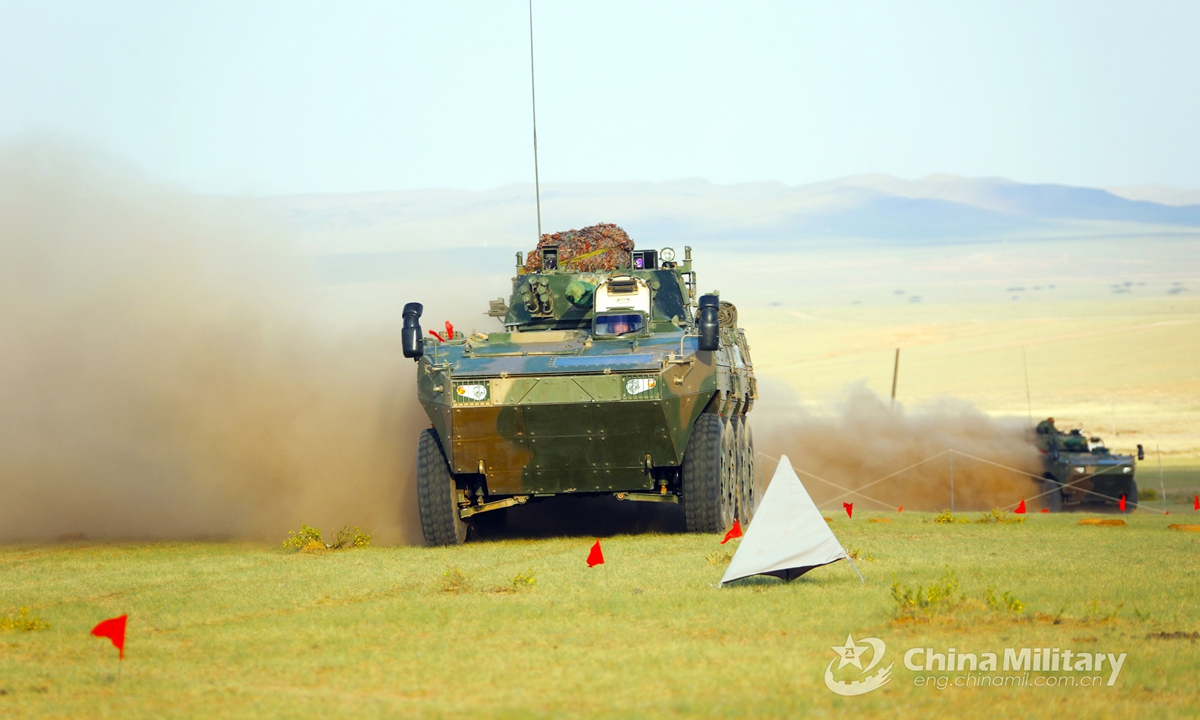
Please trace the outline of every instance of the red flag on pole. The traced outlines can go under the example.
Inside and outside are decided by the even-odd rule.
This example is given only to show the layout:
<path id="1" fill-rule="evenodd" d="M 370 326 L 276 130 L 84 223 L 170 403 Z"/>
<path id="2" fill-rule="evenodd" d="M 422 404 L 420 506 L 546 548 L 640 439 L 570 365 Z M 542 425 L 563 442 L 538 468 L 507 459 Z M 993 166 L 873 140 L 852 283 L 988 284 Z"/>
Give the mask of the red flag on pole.
<path id="1" fill-rule="evenodd" d="M 91 634 L 95 636 L 108 638 L 119 651 L 119 658 L 123 661 L 125 635 L 127 615 L 120 615 L 122 616 L 104 620 L 99 623 L 91 630 Z"/>
<path id="2" fill-rule="evenodd" d="M 599 539 L 597 540 L 590 550 L 587 560 L 588 567 L 604 564 L 604 559 Z"/>
<path id="3" fill-rule="evenodd" d="M 843 507 L 849 518 L 852 518 L 853 508 L 853 503 L 849 503 L 843 502 Z"/>
<path id="4" fill-rule="evenodd" d="M 1013 512 L 1019 514 L 1026 514 L 1026 505 L 1024 497 Z"/>
<path id="5" fill-rule="evenodd" d="M 1126 512 L 1127 505 L 1126 494 L 1121 494 L 1118 504 L 1119 510 L 1122 512 Z"/>
<path id="6" fill-rule="evenodd" d="M 720 544 L 725 544 L 732 539 L 739 538 L 743 536 L 738 519 L 735 517 L 732 527 L 726 534 Z"/>
<path id="7" fill-rule="evenodd" d="M 1200 495 L 1194 495 L 1194 510 L 1200 511 Z"/>

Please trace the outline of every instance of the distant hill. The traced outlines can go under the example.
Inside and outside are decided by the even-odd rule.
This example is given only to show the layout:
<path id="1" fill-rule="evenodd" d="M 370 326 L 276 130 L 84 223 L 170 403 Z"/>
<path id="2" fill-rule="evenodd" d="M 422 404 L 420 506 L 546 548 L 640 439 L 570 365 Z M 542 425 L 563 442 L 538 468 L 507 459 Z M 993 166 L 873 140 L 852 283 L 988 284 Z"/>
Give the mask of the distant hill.
<path id="1" fill-rule="evenodd" d="M 1109 190 L 1049 184 L 1023 184 L 1004 179 L 934 175 L 912 181 L 873 173 L 800 186 L 769 182 L 720 186 L 697 178 L 664 182 L 588 183 L 551 183 L 542 187 L 543 231 L 550 232 L 606 221 L 620 224 L 637 240 L 653 244 L 729 244 L 745 249 L 852 243 L 916 246 L 1015 240 L 1059 239 L 1143 235 L 1200 236 L 1200 201 L 1200 192 L 1150 186 Z M 261 201 L 296 229 L 305 245 L 320 254 L 400 252 L 448 247 L 525 248 L 532 245 L 536 232 L 533 185 L 516 184 L 485 191 L 446 190 L 281 196 Z"/>
<path id="2" fill-rule="evenodd" d="M 1120 197 L 1132 200 L 1146 201 L 1166 205 L 1200 205 L 1200 190 L 1194 189 L 1185 189 L 1164 185 L 1132 185 L 1104 188 L 1110 192 Z"/>

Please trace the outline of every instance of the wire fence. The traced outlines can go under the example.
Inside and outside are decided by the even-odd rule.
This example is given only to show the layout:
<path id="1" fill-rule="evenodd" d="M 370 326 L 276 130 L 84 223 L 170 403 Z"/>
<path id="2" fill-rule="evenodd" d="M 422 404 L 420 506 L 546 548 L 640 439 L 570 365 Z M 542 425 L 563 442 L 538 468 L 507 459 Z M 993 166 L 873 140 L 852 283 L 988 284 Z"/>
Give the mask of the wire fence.
<path id="1" fill-rule="evenodd" d="M 901 469 L 871 481 L 854 490 L 799 468 L 791 464 L 792 469 L 797 473 L 843 491 L 842 494 L 819 503 L 818 508 L 836 502 L 851 496 L 855 496 L 889 509 L 900 510 L 901 506 L 895 506 L 861 492 L 887 480 L 896 478 L 904 473 L 942 457 L 949 455 L 951 459 L 951 467 L 949 475 L 951 504 L 953 507 L 953 457 L 960 456 L 1042 482 L 1044 477 L 989 460 L 975 455 L 951 448 L 935 454 Z M 1015 508 L 1027 500 L 1036 500 L 1062 489 L 1059 485 L 1001 507 L 1001 511 Z M 1130 500 L 1129 505 L 1136 509 L 1143 509 L 1165 515 L 1167 511 Z M 1073 489 L 1111 502 L 1114 497 L 1072 485 Z M 1093 474 L 1092 477 L 1129 466 L 1122 464 L 1111 466 Z M 780 459 L 759 451 L 757 455 L 777 463 Z"/>

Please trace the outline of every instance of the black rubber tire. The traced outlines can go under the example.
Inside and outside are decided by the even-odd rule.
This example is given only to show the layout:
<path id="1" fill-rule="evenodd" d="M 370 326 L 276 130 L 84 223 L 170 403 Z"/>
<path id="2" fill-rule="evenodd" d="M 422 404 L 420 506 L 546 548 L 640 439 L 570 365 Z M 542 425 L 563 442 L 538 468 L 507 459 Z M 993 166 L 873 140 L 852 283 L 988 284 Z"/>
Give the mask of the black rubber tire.
<path id="1" fill-rule="evenodd" d="M 740 467 L 740 426 L 736 419 L 725 420 L 722 437 L 719 514 L 720 528 L 721 532 L 731 527 L 738 516 Z"/>
<path id="2" fill-rule="evenodd" d="M 702 532 L 709 533 L 721 531 L 721 489 L 722 439 L 725 423 L 718 415 L 704 412 L 695 421 L 684 455 L 682 474 L 682 486 L 686 528 L 688 532 Z"/>
<path id="3" fill-rule="evenodd" d="M 442 546 L 462 544 L 466 538 L 468 526 L 460 517 L 457 499 L 457 487 L 444 453 L 435 431 L 430 427 L 422 431 L 418 445 L 417 468 L 417 489 L 419 513 L 425 543 L 429 546 Z"/>
<path id="4" fill-rule="evenodd" d="M 1126 492 L 1126 508 L 1125 513 L 1128 514 L 1134 512 L 1138 505 L 1138 487 L 1136 481 L 1131 479 Z"/>
<path id="5" fill-rule="evenodd" d="M 1063 502 L 1062 484 L 1052 477 L 1046 477 L 1042 483 L 1042 491 L 1049 494 L 1042 495 L 1043 507 L 1047 508 L 1051 513 L 1062 512 Z"/>

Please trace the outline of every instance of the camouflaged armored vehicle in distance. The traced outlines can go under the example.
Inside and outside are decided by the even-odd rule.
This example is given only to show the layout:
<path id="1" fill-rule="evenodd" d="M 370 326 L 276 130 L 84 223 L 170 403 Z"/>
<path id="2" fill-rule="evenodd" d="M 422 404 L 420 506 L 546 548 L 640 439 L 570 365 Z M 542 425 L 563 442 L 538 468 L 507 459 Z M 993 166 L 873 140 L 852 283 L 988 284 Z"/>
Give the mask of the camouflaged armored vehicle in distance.
<path id="1" fill-rule="evenodd" d="M 1088 437 L 1084 431 L 1076 428 L 1063 433 L 1056 428 L 1052 417 L 1036 425 L 1035 440 L 1042 457 L 1044 472 L 1042 484 L 1044 506 L 1052 512 L 1062 511 L 1063 507 L 1097 503 L 1120 506 L 1121 497 L 1125 497 L 1125 512 L 1132 512 L 1138 504 L 1138 489 L 1135 477 L 1136 463 L 1134 456 L 1112 454 L 1099 437 Z M 1137 445 L 1138 459 L 1144 459 L 1144 449 Z"/>
<path id="2" fill-rule="evenodd" d="M 752 435 L 746 416 L 756 400 L 756 385 L 744 331 L 737 327 L 736 309 L 713 294 L 699 295 L 689 247 L 679 263 L 672 249 L 636 250 L 621 229 L 609 224 L 542 238 L 533 258 L 523 264 L 519 252 L 510 302 L 493 301 L 491 315 L 502 319 L 504 332 L 428 337 L 420 330 L 421 304 L 409 303 L 404 310 L 404 354 L 418 362 L 417 396 L 433 424 L 419 438 L 417 469 L 418 503 L 424 537 L 429 546 L 463 543 L 472 525 L 502 524 L 506 508 L 557 495 L 614 495 L 620 500 L 682 503 L 689 532 L 719 532 L 738 520 L 749 523 L 755 505 L 755 460 Z M 593 229 L 623 238 L 621 242 L 581 243 Z"/>

